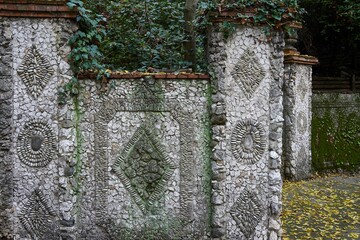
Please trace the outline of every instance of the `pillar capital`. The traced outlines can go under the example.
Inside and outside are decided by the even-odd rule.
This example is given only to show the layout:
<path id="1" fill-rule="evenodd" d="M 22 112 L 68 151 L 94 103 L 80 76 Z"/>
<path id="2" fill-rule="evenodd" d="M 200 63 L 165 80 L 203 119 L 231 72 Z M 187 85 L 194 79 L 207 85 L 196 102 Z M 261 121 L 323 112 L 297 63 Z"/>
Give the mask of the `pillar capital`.
<path id="1" fill-rule="evenodd" d="M 315 57 L 306 55 L 294 54 L 286 54 L 285 52 L 284 59 L 284 63 L 286 64 L 290 64 L 295 63 L 305 65 L 315 65 L 319 63 L 318 59 Z"/>

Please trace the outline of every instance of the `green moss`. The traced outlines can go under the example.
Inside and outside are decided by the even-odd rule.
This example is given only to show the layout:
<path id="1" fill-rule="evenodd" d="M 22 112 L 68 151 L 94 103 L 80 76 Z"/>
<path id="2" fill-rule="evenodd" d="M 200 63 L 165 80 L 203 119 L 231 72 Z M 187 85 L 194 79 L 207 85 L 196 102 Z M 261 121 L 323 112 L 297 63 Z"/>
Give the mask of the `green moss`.
<path id="1" fill-rule="evenodd" d="M 360 165 L 360 114 L 358 113 L 359 107 L 349 108 L 344 103 L 344 107 L 334 107 L 330 104 L 341 102 L 339 95 L 332 95 L 324 100 L 320 103 L 325 107 L 321 108 L 316 108 L 313 110 L 312 129 L 312 161 L 314 170 L 319 171 L 326 169 L 335 169 L 339 168 L 347 170 L 351 170 L 355 167 Z M 358 96 L 354 101 L 354 103 L 359 102 Z"/>
<path id="2" fill-rule="evenodd" d="M 80 177 L 82 166 L 81 156 L 82 150 L 82 144 L 83 140 L 80 128 L 81 115 L 79 101 L 77 94 L 73 99 L 74 107 L 75 121 L 74 126 L 75 124 L 75 144 L 76 142 L 75 151 L 75 156 L 74 154 L 75 162 L 75 169 L 73 177 L 75 181 L 76 185 L 77 186 L 73 186 L 73 190 L 76 195 L 79 194 L 81 185 L 81 181 Z"/>

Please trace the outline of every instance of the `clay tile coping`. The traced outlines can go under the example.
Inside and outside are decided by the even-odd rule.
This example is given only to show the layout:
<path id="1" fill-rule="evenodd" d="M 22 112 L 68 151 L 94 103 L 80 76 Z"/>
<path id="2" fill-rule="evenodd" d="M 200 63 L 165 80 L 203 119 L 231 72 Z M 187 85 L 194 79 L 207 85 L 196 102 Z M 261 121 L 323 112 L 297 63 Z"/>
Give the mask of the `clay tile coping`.
<path id="1" fill-rule="evenodd" d="M 210 78 L 211 77 L 207 74 L 197 73 L 154 73 L 132 72 L 126 73 L 120 72 L 112 72 L 110 75 L 109 79 L 136 79 L 143 78 L 149 76 L 150 76 L 156 79 L 202 79 L 209 80 Z M 98 74 L 91 72 L 87 72 L 89 73 L 83 73 L 79 75 L 79 79 L 96 79 L 97 75 Z"/>
<path id="2" fill-rule="evenodd" d="M 67 1 L 61 0 L 0 0 L 0 17 L 27 17 L 50 18 L 70 18 L 74 19 L 77 15 L 77 9 L 70 9 L 66 4 Z"/>
<path id="3" fill-rule="evenodd" d="M 305 55 L 301 55 L 285 54 L 284 57 L 284 63 L 287 64 L 291 64 L 293 63 L 307 65 L 316 65 L 320 62 L 319 61 L 316 57 Z"/>

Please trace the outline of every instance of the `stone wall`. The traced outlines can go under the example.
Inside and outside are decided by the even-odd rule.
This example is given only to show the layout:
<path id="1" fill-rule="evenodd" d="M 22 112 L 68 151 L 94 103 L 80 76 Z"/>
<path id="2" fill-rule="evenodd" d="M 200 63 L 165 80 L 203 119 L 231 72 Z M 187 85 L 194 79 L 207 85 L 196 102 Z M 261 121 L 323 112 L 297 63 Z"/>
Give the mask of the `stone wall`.
<path id="1" fill-rule="evenodd" d="M 1 119 L 0 134 L 0 211 L 0 238 L 9 239 L 227 239 L 281 239 L 281 167 L 283 143 L 283 128 L 284 42 L 282 33 L 273 31 L 271 41 L 260 27 L 238 27 L 233 35 L 226 40 L 215 22 L 209 32 L 209 61 L 213 77 L 210 83 L 207 76 L 192 74 L 166 74 L 112 75 L 108 83 L 83 78 L 78 97 L 68 98 L 66 104 L 58 105 L 58 89 L 73 78 L 66 57 L 70 50 L 66 43 L 76 29 L 75 23 L 69 20 L 53 18 L 0 18 L 1 55 L 0 102 Z M 290 123 L 299 114 L 290 103 L 299 103 L 311 96 L 295 81 L 310 73 L 309 69 L 300 66 L 295 69 L 297 74 L 286 68 L 286 76 L 293 81 L 287 82 L 288 94 L 284 104 L 291 110 L 285 110 Z M 304 128 L 305 121 L 301 120 L 294 127 Z M 296 134 L 293 129 L 289 129 L 286 133 Z"/>
<path id="2" fill-rule="evenodd" d="M 314 93 L 312 101 L 312 142 L 313 160 L 312 162 L 314 170 L 320 172 L 325 171 L 342 170 L 355 171 L 359 169 L 360 163 L 360 151 L 359 147 L 360 139 L 360 93 L 349 94 L 337 93 Z"/>
<path id="3" fill-rule="evenodd" d="M 5 171 L 1 176 L 1 214 L 5 214 L 0 232 L 0 237 L 12 239 L 28 239 L 32 238 L 47 239 L 55 239 L 59 234 L 58 228 L 59 210 L 59 185 L 58 119 L 57 88 L 72 76 L 65 58 L 70 49 L 67 45 L 67 40 L 76 29 L 75 24 L 63 19 L 39 19 L 1 18 L 0 30 L 2 39 L 1 44 L 2 65 L 1 82 L 1 107 L 1 116 L 5 123 L 1 133 L 1 171 Z M 3 211 L 3 208 L 8 208 L 10 203 L 11 211 Z M 3 153 L 10 149 L 10 154 Z"/>
<path id="4" fill-rule="evenodd" d="M 60 212 L 64 223 L 71 223 L 65 230 L 76 239 L 175 239 L 187 237 L 194 239 L 206 239 L 209 234 L 211 208 L 210 203 L 210 193 L 209 130 L 208 111 L 209 89 L 208 80 L 176 79 L 158 79 L 150 76 L 137 79 L 114 79 L 115 88 L 106 93 L 99 92 L 100 87 L 91 80 L 84 80 L 79 98 L 78 107 L 67 104 L 60 109 L 59 122 L 60 128 L 59 151 L 63 159 L 62 164 L 64 171 L 60 171 L 60 184 L 62 191 L 60 197 Z M 81 134 L 76 136 L 78 130 Z"/>
<path id="5" fill-rule="evenodd" d="M 213 221 L 213 237 L 220 239 L 280 239 L 281 235 L 279 215 L 281 210 L 281 192 L 282 184 L 280 172 L 282 149 L 282 138 L 283 114 L 282 95 L 283 73 L 283 36 L 279 33 L 275 33 L 271 41 L 267 41 L 267 38 L 261 28 L 238 27 L 235 33 L 225 40 L 218 23 L 214 23 L 209 34 L 209 57 L 211 69 L 214 73 L 212 113 L 213 147 L 213 195 L 212 202 L 214 206 Z"/>
<path id="6" fill-rule="evenodd" d="M 311 174 L 311 101 L 312 93 L 311 91 L 312 69 L 311 65 L 292 63 L 290 64 L 285 64 L 284 98 L 284 115 L 285 121 L 284 144 L 284 160 L 283 164 L 284 174 L 287 179 L 294 180 L 299 180 L 308 178 Z"/>
<path id="7" fill-rule="evenodd" d="M 10 21 L 7 19 L 0 19 L 0 57 L 1 55 L 0 64 L 0 230 L 0 236 L 11 237 L 12 227 L 9 223 L 12 205 L 12 179 L 13 175 L 11 170 L 12 168 L 12 157 L 13 153 L 11 150 L 11 138 L 13 127 L 13 121 L 12 117 L 13 113 L 13 93 L 14 89 L 12 79 L 12 70 L 11 66 L 12 62 L 12 49 L 10 44 L 12 33 L 11 34 Z"/>
<path id="8" fill-rule="evenodd" d="M 198 78 L 198 75 L 178 76 L 174 79 L 160 79 L 153 76 L 145 76 L 135 79 L 116 79 L 107 85 L 115 87 L 106 92 L 92 80 L 83 80 L 81 84 L 82 91 L 78 98 L 70 98 L 65 106 L 57 103 L 57 89 L 70 80 L 72 75 L 65 58 L 70 49 L 66 44 L 67 40 L 76 29 L 76 25 L 71 21 L 60 19 L 2 19 L 0 30 L 4 39 L 2 43 L 1 82 L 1 137 L 1 238 L 16 239 L 173 239 L 188 237 L 195 239 L 207 239 L 210 235 L 211 208 L 210 203 L 211 185 L 209 113 L 208 109 L 210 96 L 208 79 L 189 79 L 189 77 Z"/>

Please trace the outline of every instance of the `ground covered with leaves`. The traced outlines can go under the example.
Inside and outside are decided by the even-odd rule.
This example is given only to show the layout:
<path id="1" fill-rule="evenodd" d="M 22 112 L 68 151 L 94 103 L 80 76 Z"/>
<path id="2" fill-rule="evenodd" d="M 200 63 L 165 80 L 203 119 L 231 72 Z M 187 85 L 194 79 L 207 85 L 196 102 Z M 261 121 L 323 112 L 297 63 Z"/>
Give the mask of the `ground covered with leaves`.
<path id="1" fill-rule="evenodd" d="M 318 177 L 312 180 L 295 182 L 285 182 L 283 188 L 283 208 L 282 219 L 284 232 L 283 236 L 283 240 L 302 239 L 360 239 L 360 174 L 354 176 L 338 176 Z"/>

